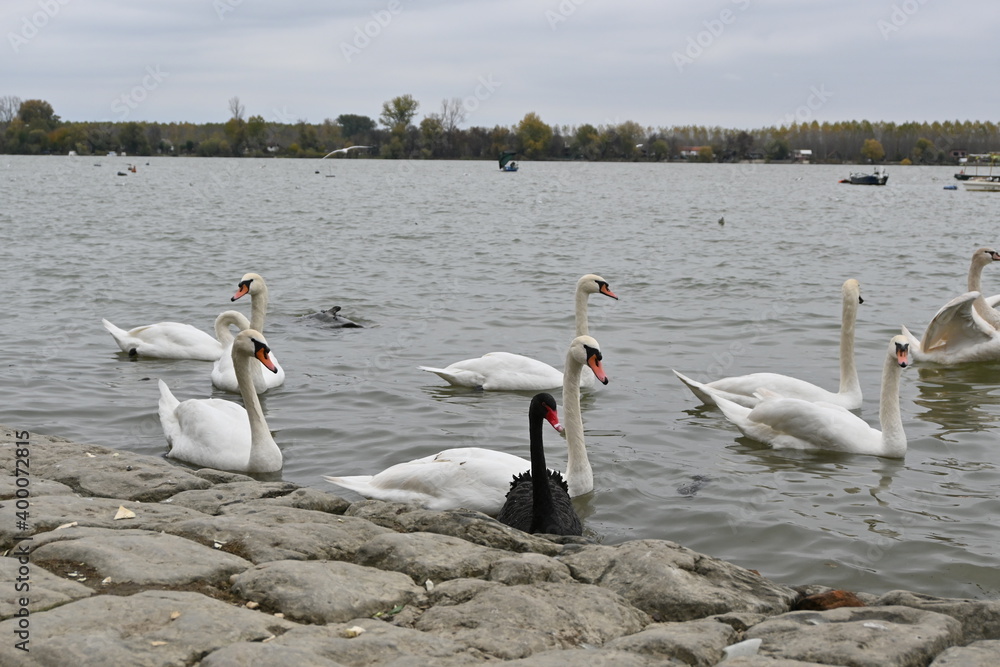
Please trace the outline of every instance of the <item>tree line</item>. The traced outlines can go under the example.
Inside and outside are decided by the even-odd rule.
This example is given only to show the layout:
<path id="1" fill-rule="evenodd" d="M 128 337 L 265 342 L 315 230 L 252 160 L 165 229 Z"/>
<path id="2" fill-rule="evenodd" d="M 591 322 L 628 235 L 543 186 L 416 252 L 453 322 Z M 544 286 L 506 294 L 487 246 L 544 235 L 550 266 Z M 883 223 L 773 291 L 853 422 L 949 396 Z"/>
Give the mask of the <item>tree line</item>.
<path id="1" fill-rule="evenodd" d="M 358 114 L 342 114 L 319 123 L 267 119 L 260 115 L 248 116 L 238 97 L 229 99 L 229 119 L 220 123 L 63 121 L 45 100 L 21 100 L 14 96 L 0 97 L 0 154 L 105 154 L 112 151 L 136 155 L 287 157 L 318 158 L 344 146 L 369 146 L 367 151 L 355 151 L 352 157 L 374 157 L 390 159 L 496 159 L 502 150 L 516 150 L 522 158 L 542 160 L 637 161 L 668 161 L 682 159 L 705 162 L 782 161 L 794 158 L 798 151 L 811 151 L 811 163 L 905 162 L 921 164 L 954 164 L 961 153 L 988 153 L 1000 149 L 1000 128 L 992 121 L 878 122 L 863 121 L 807 122 L 753 129 L 739 129 L 696 125 L 649 127 L 631 121 L 601 125 L 550 125 L 530 111 L 514 126 L 462 127 L 467 117 L 460 97 L 442 101 L 439 109 L 415 121 L 420 105 L 410 94 L 387 100 L 378 119 Z"/>

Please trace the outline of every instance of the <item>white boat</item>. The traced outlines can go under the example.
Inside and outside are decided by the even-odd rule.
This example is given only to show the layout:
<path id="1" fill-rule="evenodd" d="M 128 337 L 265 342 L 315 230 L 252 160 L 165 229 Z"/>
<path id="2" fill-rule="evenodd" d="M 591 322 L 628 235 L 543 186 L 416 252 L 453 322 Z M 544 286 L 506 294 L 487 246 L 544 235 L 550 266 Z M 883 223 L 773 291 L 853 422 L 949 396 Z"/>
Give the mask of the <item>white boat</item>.
<path id="1" fill-rule="evenodd" d="M 969 191 L 1000 191 L 1000 180 L 995 180 L 996 176 L 992 178 L 975 178 L 964 181 L 965 189 Z"/>

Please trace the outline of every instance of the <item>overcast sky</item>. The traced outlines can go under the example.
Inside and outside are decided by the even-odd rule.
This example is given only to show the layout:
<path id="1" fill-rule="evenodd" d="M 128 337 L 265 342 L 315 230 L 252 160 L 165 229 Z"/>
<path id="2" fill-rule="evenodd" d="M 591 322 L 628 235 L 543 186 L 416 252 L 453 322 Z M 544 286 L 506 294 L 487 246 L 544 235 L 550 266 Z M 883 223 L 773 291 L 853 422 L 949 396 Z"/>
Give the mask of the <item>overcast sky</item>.
<path id="1" fill-rule="evenodd" d="M 1000 93 L 997 78 L 1000 3 L 995 0 L 708 0 L 505 0 L 404 0 L 2 0 L 0 14 L 5 43 L 0 49 L 0 94 L 48 101 L 64 120 L 224 122 L 229 116 L 228 100 L 237 95 L 249 114 L 274 122 L 319 122 L 345 113 L 379 117 L 383 102 L 408 93 L 420 103 L 416 120 L 440 111 L 442 99 L 461 98 L 467 115 L 463 126 L 515 125 L 530 111 L 550 125 L 611 124 L 629 120 L 652 127 L 693 124 L 752 129 L 790 121 L 883 120 L 887 121 L 998 120 Z"/>

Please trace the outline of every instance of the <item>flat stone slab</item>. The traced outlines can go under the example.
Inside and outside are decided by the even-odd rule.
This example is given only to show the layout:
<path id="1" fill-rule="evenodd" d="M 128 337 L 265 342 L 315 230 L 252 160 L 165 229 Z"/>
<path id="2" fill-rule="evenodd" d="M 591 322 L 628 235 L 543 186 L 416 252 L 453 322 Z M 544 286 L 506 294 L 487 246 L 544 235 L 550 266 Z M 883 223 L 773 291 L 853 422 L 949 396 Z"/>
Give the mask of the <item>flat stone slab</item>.
<path id="1" fill-rule="evenodd" d="M 592 585 L 543 583 L 530 586 L 507 586 L 480 581 L 456 580 L 436 586 L 430 595 L 434 605 L 418 618 L 414 627 L 419 630 L 454 639 L 504 660 L 523 658 L 537 652 L 555 648 L 564 649 L 589 645 L 600 646 L 613 639 L 638 632 L 649 624 L 649 617 L 609 590 Z"/>
<path id="2" fill-rule="evenodd" d="M 0 595 L 0 621 L 11 617 L 21 609 L 19 601 L 23 598 L 28 600 L 27 609 L 32 614 L 93 595 L 93 591 L 85 585 L 62 578 L 49 572 L 39 565 L 30 561 L 25 566 L 15 557 L 0 558 L 0 590 L 4 590 L 4 595 Z"/>
<path id="3" fill-rule="evenodd" d="M 9 639 L 0 643 L 0 665 L 33 665 L 51 667 L 66 665 L 125 665 L 136 667 L 196 664 L 202 655 L 236 642 L 265 640 L 292 629 L 296 624 L 273 616 L 231 605 L 196 593 L 171 591 L 145 591 L 131 596 L 97 595 L 30 616 L 29 652 L 25 653 L 15 647 L 17 618 L 0 622 L 0 635 Z"/>
<path id="4" fill-rule="evenodd" d="M 757 574 L 736 565 L 695 552 L 672 542 L 657 540 L 637 540 L 617 546 L 567 546 L 557 559 L 569 566 L 575 580 L 608 588 L 620 594 L 632 604 L 650 614 L 658 621 L 686 621 L 729 612 L 751 612 L 771 615 L 787 611 L 798 596 L 793 589 L 779 585 Z"/>
<path id="5" fill-rule="evenodd" d="M 930 667 L 997 667 L 1000 663 L 1000 640 L 981 640 L 964 647 L 952 647 L 944 651 L 931 663 Z"/>
<path id="6" fill-rule="evenodd" d="M 361 565 L 405 573 L 421 586 L 428 580 L 436 584 L 449 579 L 486 577 L 494 563 L 510 557 L 509 552 L 483 547 L 455 537 L 433 533 L 396 533 L 387 531 L 364 544 L 357 552 L 355 562 Z"/>
<path id="7" fill-rule="evenodd" d="M 232 590 L 242 598 L 259 603 L 270 611 L 280 611 L 290 620 L 318 624 L 345 622 L 354 618 L 371 617 L 378 613 L 387 613 L 399 606 L 408 604 L 423 596 L 424 590 L 414 584 L 407 575 L 396 572 L 388 572 L 340 561 L 275 561 L 256 566 L 234 577 L 232 581 Z"/>
<path id="8" fill-rule="evenodd" d="M 170 524 L 164 528 L 167 532 L 211 546 L 219 544 L 223 550 L 240 556 L 256 564 L 280 560 L 353 560 L 356 553 L 361 547 L 377 537 L 390 531 L 359 518 L 333 515 L 323 512 L 277 506 L 258 506 L 236 505 L 220 516 L 201 515 L 197 518 Z"/>
<path id="9" fill-rule="evenodd" d="M 765 621 L 749 629 L 746 638 L 762 638 L 760 654 L 773 657 L 856 667 L 918 667 L 929 664 L 934 657 L 951 646 L 961 643 L 961 624 L 949 616 L 902 606 L 886 607 L 844 607 L 822 612 L 803 611 L 787 613 Z"/>
<path id="10" fill-rule="evenodd" d="M 905 591 L 892 591 L 880 597 L 875 604 L 880 606 L 900 605 L 943 614 L 953 617 L 962 624 L 965 642 L 971 642 L 982 639 L 1000 639 L 1000 600 L 980 600 L 941 598 Z"/>
<path id="11" fill-rule="evenodd" d="M 282 496 L 292 492 L 298 487 L 292 483 L 284 482 L 258 482 L 251 480 L 218 484 L 210 488 L 185 491 L 175 494 L 162 502 L 178 506 L 187 507 L 209 515 L 217 515 L 221 513 L 224 506 L 269 497 Z"/>
<path id="12" fill-rule="evenodd" d="M 29 478 L 28 489 L 31 496 L 60 495 L 68 495 L 76 493 L 70 487 L 59 482 L 43 479 L 33 479 Z M 0 501 L 5 500 L 14 499 L 19 489 L 25 488 L 17 485 L 17 477 L 11 475 L 0 477 Z"/>
<path id="13" fill-rule="evenodd" d="M 392 665 L 402 667 L 464 667 L 490 660 L 490 656 L 457 640 L 393 625 L 377 619 L 359 618 L 346 623 L 321 626 L 301 626 L 267 643 L 239 643 L 214 652 L 202 660 L 201 667 L 274 667 L 278 665 L 294 665 L 298 667 L 331 667 L 335 665 Z"/>
<path id="14" fill-rule="evenodd" d="M 114 584 L 131 583 L 154 586 L 182 586 L 198 582 L 220 582 L 251 567 L 252 563 L 242 558 L 170 534 L 132 529 L 121 530 L 81 527 L 72 527 L 39 535 L 32 543 L 31 560 L 37 562 L 56 561 L 84 563 L 102 578 L 110 577 Z"/>
<path id="15" fill-rule="evenodd" d="M 605 648 L 619 650 L 639 654 L 677 660 L 682 663 L 694 667 L 713 667 L 725 657 L 723 650 L 737 640 L 737 633 L 729 625 L 714 621 L 701 620 L 677 623 L 654 624 L 637 633 L 616 639 L 605 644 Z"/>

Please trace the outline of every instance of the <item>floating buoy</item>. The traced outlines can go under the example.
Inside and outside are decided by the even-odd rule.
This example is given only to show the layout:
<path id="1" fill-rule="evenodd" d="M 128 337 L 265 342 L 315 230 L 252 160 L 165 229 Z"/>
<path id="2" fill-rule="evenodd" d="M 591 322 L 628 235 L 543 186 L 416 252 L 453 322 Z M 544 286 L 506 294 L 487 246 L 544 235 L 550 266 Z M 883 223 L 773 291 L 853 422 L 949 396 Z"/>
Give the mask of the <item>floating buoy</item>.
<path id="1" fill-rule="evenodd" d="M 956 185 L 948 185 L 943 187 L 943 189 L 948 190 L 956 190 L 958 189 Z"/>

